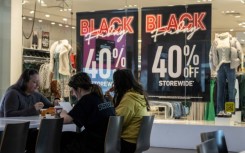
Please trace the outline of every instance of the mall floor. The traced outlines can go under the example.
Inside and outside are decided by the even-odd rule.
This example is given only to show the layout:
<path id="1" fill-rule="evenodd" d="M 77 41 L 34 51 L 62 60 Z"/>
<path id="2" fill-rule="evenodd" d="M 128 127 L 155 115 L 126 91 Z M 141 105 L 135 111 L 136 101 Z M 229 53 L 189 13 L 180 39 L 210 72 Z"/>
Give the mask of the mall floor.
<path id="1" fill-rule="evenodd" d="M 182 149 L 168 148 L 162 148 L 152 147 L 147 151 L 143 153 L 196 153 L 196 150 L 192 149 Z"/>

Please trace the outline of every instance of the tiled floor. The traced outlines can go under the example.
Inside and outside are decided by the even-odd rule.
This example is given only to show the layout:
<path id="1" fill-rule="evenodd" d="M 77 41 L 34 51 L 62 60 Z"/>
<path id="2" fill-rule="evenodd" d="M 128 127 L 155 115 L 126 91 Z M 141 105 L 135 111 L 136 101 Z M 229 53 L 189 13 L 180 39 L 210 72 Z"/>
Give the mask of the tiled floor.
<path id="1" fill-rule="evenodd" d="M 147 151 L 143 153 L 196 153 L 196 150 L 186 149 L 182 149 L 168 148 L 160 148 L 152 147 Z"/>

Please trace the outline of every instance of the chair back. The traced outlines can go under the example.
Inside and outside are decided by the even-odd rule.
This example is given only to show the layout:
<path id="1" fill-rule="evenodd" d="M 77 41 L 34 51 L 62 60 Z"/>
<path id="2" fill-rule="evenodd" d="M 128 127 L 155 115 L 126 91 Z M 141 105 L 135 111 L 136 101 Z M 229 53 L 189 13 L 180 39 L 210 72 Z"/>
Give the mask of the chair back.
<path id="1" fill-rule="evenodd" d="M 104 147 L 105 149 L 104 153 L 120 153 L 121 147 L 120 142 L 122 129 L 124 116 L 110 116 L 107 128 L 107 130 L 106 134 Z"/>
<path id="2" fill-rule="evenodd" d="M 142 153 L 144 151 L 148 150 L 150 147 L 150 139 L 152 127 L 154 119 L 154 116 L 143 116 L 140 127 L 139 132 L 139 133 L 136 144 L 136 148 L 135 153 Z"/>
<path id="3" fill-rule="evenodd" d="M 30 123 L 31 122 L 22 122 L 24 123 L 6 124 L 6 125 L 2 136 L 0 149 L 0 153 L 24 153 L 25 151 L 26 143 L 27 141 L 28 131 Z"/>
<path id="4" fill-rule="evenodd" d="M 226 143 L 225 136 L 223 130 L 216 130 L 218 131 L 214 131 L 201 133 L 201 141 L 203 142 L 210 139 L 215 138 L 215 141 L 218 146 L 219 153 L 228 153 L 228 149 Z"/>
<path id="5" fill-rule="evenodd" d="M 62 131 L 63 125 L 63 118 L 56 118 L 54 119 L 42 119 L 40 125 L 39 131 L 38 133 L 36 145 L 35 152 L 38 153 L 60 153 L 60 144 Z"/>
<path id="6" fill-rule="evenodd" d="M 198 145 L 197 146 L 197 153 L 219 153 L 217 143 L 216 145 L 216 140 L 214 139 L 211 139 L 207 140 Z"/>

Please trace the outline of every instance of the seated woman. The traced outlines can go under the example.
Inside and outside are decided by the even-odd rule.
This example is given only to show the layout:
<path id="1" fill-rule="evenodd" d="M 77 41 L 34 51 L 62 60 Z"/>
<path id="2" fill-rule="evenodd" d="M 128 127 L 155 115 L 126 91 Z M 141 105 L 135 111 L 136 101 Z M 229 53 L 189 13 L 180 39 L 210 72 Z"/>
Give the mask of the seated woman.
<path id="1" fill-rule="evenodd" d="M 104 152 L 104 143 L 107 127 L 109 116 L 115 116 L 115 111 L 113 106 L 110 102 L 106 103 L 103 98 L 100 87 L 97 85 L 92 84 L 91 80 L 87 73 L 81 72 L 71 77 L 68 85 L 71 87 L 72 94 L 77 97 L 78 102 L 76 104 L 73 108 L 69 113 L 62 111 L 61 115 L 64 119 L 64 123 L 74 123 L 80 128 L 84 127 L 85 128 L 81 133 L 73 132 L 62 132 L 61 149 L 61 153 L 83 153 Z"/>
<path id="2" fill-rule="evenodd" d="M 1 101 L 0 110 L 0 117 L 7 117 L 24 116 L 28 116 L 39 115 L 40 111 L 43 107 L 46 108 L 50 107 L 52 105 L 49 100 L 37 91 L 37 90 L 39 86 L 39 76 L 38 72 L 34 69 L 26 69 L 21 75 L 16 83 L 8 88 L 6 92 Z"/>

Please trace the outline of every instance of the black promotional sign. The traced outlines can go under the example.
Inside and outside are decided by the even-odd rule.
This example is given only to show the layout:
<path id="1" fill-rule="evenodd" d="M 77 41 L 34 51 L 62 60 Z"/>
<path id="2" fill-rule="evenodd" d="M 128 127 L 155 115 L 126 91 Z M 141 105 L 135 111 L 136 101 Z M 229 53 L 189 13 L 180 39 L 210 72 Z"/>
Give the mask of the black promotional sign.
<path id="1" fill-rule="evenodd" d="M 78 48 L 77 53 L 77 70 L 87 72 L 91 76 L 93 83 L 98 84 L 102 87 L 103 91 L 108 90 L 112 85 L 112 81 L 113 72 L 117 69 L 127 68 L 132 69 L 133 73 L 138 71 L 138 49 L 137 45 L 138 37 L 138 14 L 137 9 L 131 9 L 129 10 L 117 10 L 107 11 L 89 12 L 85 12 L 77 13 L 77 44 Z M 137 72 L 136 75 L 137 78 Z"/>
<path id="2" fill-rule="evenodd" d="M 151 8 L 142 8 L 142 54 L 141 81 L 144 85 L 150 97 L 155 99 L 156 97 L 165 100 L 179 100 L 206 101 L 209 99 L 209 82 L 210 78 L 209 57 L 209 53 L 211 38 L 211 4 L 207 4 L 203 5 L 193 5 Z"/>

